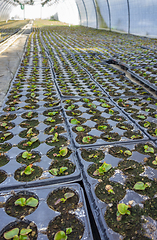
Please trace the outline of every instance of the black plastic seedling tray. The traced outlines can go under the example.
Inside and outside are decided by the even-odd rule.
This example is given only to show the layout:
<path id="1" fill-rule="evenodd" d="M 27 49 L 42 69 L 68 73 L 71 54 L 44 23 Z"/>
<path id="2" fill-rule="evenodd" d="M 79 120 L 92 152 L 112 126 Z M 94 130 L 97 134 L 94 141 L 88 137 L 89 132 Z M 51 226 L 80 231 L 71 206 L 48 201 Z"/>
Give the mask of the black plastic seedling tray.
<path id="1" fill-rule="evenodd" d="M 69 100 L 66 100 L 62 101 L 62 103 L 66 120 L 70 130 L 72 140 L 73 140 L 75 147 L 99 146 L 102 145 L 111 143 L 112 144 L 116 142 L 129 142 L 138 141 L 138 139 L 131 138 L 134 134 L 136 135 L 141 134 L 142 140 L 146 140 L 149 138 L 139 130 L 136 126 L 136 125 L 131 122 L 118 108 L 114 106 L 113 102 L 106 98 L 96 98 L 95 99 L 89 98 L 89 103 L 95 104 L 95 108 L 86 107 L 88 103 L 84 102 L 83 98 L 78 100 L 78 99 L 71 98 L 69 103 L 66 102 Z M 86 143 L 76 141 L 76 137 L 81 135 L 79 135 L 80 133 L 77 133 L 73 131 L 74 127 L 80 126 L 80 125 L 86 128 L 90 128 L 86 134 L 86 129 L 82 136 L 90 136 L 94 137 L 95 139 L 93 143 L 90 143 L 90 141 Z M 118 121 L 114 121 L 114 119 L 111 119 L 115 116 L 118 116 L 119 120 L 119 124 L 126 123 L 131 125 L 132 130 L 130 138 L 126 135 L 122 136 L 122 134 L 127 131 L 121 128 L 117 127 Z M 72 112 L 73 110 L 80 111 L 81 115 L 77 116 L 73 116 L 69 115 L 70 111 Z M 102 138 L 101 137 L 102 134 L 106 136 L 105 134 L 109 134 L 113 135 L 113 140 L 106 139 Z M 71 121 L 73 119 L 77 119 L 77 117 L 79 121 L 79 119 L 83 118 L 83 123 L 72 124 Z M 97 128 L 99 124 L 100 126 L 104 125 L 107 124 L 108 128 L 104 131 Z M 94 115 L 89 113 L 89 110 L 95 111 L 99 111 L 100 115 Z M 72 110 L 68 111 L 68 107 L 72 105 L 76 107 Z M 103 103 L 105 103 L 110 106 L 110 108 L 104 107 L 102 107 Z M 110 110 L 115 112 L 112 115 L 108 113 Z M 112 134 L 110 133 L 115 133 L 119 134 L 116 137 Z M 100 102 L 100 99 L 101 99 L 105 102 Z M 95 117 L 96 119 L 93 118 Z"/>
<path id="2" fill-rule="evenodd" d="M 119 108 L 120 107 L 123 112 L 128 115 L 129 118 L 143 131 L 144 131 L 147 136 L 152 140 L 156 140 L 157 138 L 157 134 L 155 134 L 155 131 L 157 127 L 157 99 L 153 97 L 150 95 L 151 96 L 144 97 L 140 97 L 134 96 L 136 97 L 122 98 L 124 99 L 116 98 L 114 100 Z"/>
<path id="3" fill-rule="evenodd" d="M 0 201 L 1 203 L 5 203 L 11 196 L 15 196 L 12 194 L 19 194 L 19 192 L 23 192 L 26 197 L 30 192 L 34 194 L 39 200 L 39 204 L 35 211 L 29 215 L 25 216 L 23 220 L 21 221 L 27 220 L 32 222 L 36 224 L 38 235 L 37 239 L 44 240 L 48 239 L 46 232 L 49 222 L 53 219 L 60 215 L 61 213 L 50 208 L 49 207 L 47 203 L 47 198 L 49 197 L 50 193 L 58 189 L 63 188 L 67 188 L 71 191 L 72 190 L 78 197 L 78 203 L 75 208 L 75 209 L 69 211 L 71 215 L 76 217 L 82 224 L 84 228 L 84 232 L 82 238 L 80 239 L 85 240 L 93 240 L 91 228 L 86 205 L 85 199 L 82 188 L 81 188 L 79 184 L 75 183 L 73 184 L 69 184 L 57 185 L 53 186 L 51 185 L 43 187 L 24 189 L 20 190 L 12 189 L 12 191 L 4 191 L 0 193 Z M 0 228 L 1 229 L 0 236 L 4 234 L 3 228 L 8 225 L 8 224 L 17 220 L 15 217 L 10 216 L 6 213 L 4 208 L 1 208 L 0 211 L 1 219 L 3 219 L 3 221 L 1 221 Z M 61 229 L 62 231 L 64 230 L 65 232 L 65 229 Z M 67 210 L 67 214 L 69 214 L 68 212 Z M 75 231 L 74 229 L 71 230 Z"/>
<path id="4" fill-rule="evenodd" d="M 60 120 L 62 122 L 52 125 L 46 124 L 45 121 L 48 117 L 44 116 L 42 112 L 38 112 L 38 116 L 30 120 L 38 121 L 37 125 L 33 127 L 38 131 L 37 137 L 40 143 L 41 144 L 31 150 L 27 149 L 23 149 L 19 148 L 19 144 L 23 141 L 29 141 L 30 138 L 25 138 L 18 136 L 24 131 L 31 128 L 21 127 L 23 122 L 28 119 L 23 119 L 21 114 L 17 114 L 17 118 L 8 123 L 8 124 L 12 123 L 13 128 L 9 130 L 3 132 L 9 132 L 13 134 L 13 138 L 0 144 L 2 148 L 4 143 L 10 143 L 10 149 L 7 151 L 4 150 L 3 154 L 7 155 L 10 160 L 7 164 L 1 167 L 1 170 L 5 171 L 7 175 L 6 180 L 0 184 L 0 189 L 15 187 L 19 187 L 24 186 L 24 187 L 33 185 L 33 186 L 37 185 L 52 184 L 57 184 L 61 182 L 67 182 L 79 180 L 81 179 L 81 174 L 79 169 L 75 152 L 70 144 L 70 139 L 68 134 L 66 130 L 66 126 L 63 120 L 61 111 L 56 109 L 59 114 Z M 66 157 L 66 155 L 63 159 L 67 159 L 75 166 L 75 170 L 70 175 L 66 175 L 54 176 L 49 173 L 49 168 L 54 158 L 53 156 L 49 158 L 46 154 L 50 149 L 54 149 L 57 143 L 52 146 L 46 144 L 46 140 L 55 135 L 53 134 L 49 135 L 44 131 L 49 128 L 52 127 L 57 127 L 58 130 L 61 127 L 64 130 L 58 136 L 63 137 L 67 140 L 63 145 L 57 146 L 59 147 L 63 146 L 67 146 L 71 152 L 70 156 Z M 27 165 L 21 164 L 16 161 L 16 157 L 26 151 L 34 151 L 40 155 L 40 162 L 35 162 L 32 166 L 39 166 L 43 170 L 42 174 L 39 179 L 33 180 L 29 182 L 23 182 L 15 180 L 14 176 L 14 172 L 21 167 Z"/>
<path id="5" fill-rule="evenodd" d="M 101 239 L 119 240 L 123 238 L 120 234 L 112 230 L 107 224 L 105 220 L 104 215 L 108 206 L 109 208 L 113 206 L 114 202 L 111 197 L 107 196 L 107 190 L 105 190 L 105 184 L 111 184 L 115 193 L 114 197 L 116 205 L 117 204 L 122 202 L 126 204 L 133 200 L 134 203 L 133 206 L 137 204 L 143 208 L 144 204 L 147 199 L 154 199 L 157 188 L 155 182 L 156 177 L 157 179 L 157 169 L 155 165 L 149 163 L 152 162 L 155 155 L 157 151 L 157 146 L 152 142 L 140 142 L 137 144 L 127 144 L 121 143 L 113 145 L 103 146 L 99 147 L 85 148 L 78 149 L 77 152 L 82 173 L 83 177 L 83 181 L 84 185 L 92 212 L 96 221 L 97 226 Z M 125 184 L 128 176 L 131 180 L 131 176 L 140 176 L 147 177 L 145 181 L 149 181 L 153 182 L 153 188 L 156 187 L 151 194 L 149 190 L 145 193 L 137 190 L 136 192 L 131 188 L 129 188 L 129 179 L 126 185 Z M 104 172 L 104 176 L 92 176 L 91 174 L 94 170 L 99 168 L 103 162 L 105 162 L 112 165 L 111 171 L 109 173 L 105 173 Z M 149 213 L 147 217 L 148 219 L 148 224 L 146 228 L 147 236 L 152 237 L 152 239 L 155 239 L 156 233 L 155 221 L 151 219 Z M 125 165 L 129 160 L 134 160 L 133 164 L 140 164 L 142 174 L 138 169 L 137 173 L 130 173 L 126 172 Z M 127 155 L 127 156 L 120 157 L 120 155 L 116 157 L 111 155 L 110 151 L 111 147 L 114 151 L 116 147 L 120 147 L 123 151 L 127 150 L 131 151 L 131 156 Z M 155 150 L 154 154 L 141 152 L 140 144 L 144 145 L 148 145 L 154 148 Z M 86 151 L 91 150 L 92 152 L 88 153 L 89 157 L 87 162 L 81 154 L 82 151 Z M 101 195 L 103 199 L 109 199 L 103 201 L 96 196 L 95 190 Z M 102 158 L 96 151 L 101 150 L 104 155 Z M 150 233 L 149 229 L 149 224 L 155 227 Z M 96 168 L 91 166 L 95 163 L 93 162 L 97 163 Z M 117 184 L 117 182 L 121 187 L 121 191 L 118 185 L 114 186 L 113 184 Z M 96 190 L 98 186 L 101 186 L 99 190 L 100 191 Z M 124 188 L 124 193 L 121 193 L 123 186 Z M 89 176 L 89 169 L 91 169 Z M 105 174 L 109 174 L 106 176 L 105 178 Z M 146 158 L 151 160 L 146 160 Z M 141 177 L 140 180 L 144 178 Z M 154 222 L 154 225 L 151 223 Z M 116 192 L 117 186 L 118 188 Z M 122 163 L 119 165 L 117 164 Z"/>
<path id="6" fill-rule="evenodd" d="M 128 71 L 131 75 L 131 76 L 139 81 L 144 84 L 149 88 L 152 89 L 157 95 L 157 86 L 155 84 L 151 83 L 147 80 L 135 73 L 131 70 L 128 70 Z"/>

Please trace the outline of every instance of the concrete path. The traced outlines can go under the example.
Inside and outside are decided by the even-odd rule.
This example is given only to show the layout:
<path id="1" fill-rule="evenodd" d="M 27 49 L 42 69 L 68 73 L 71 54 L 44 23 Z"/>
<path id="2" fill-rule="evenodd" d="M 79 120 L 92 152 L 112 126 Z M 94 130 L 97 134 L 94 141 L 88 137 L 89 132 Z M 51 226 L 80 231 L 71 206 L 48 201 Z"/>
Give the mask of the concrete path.
<path id="1" fill-rule="evenodd" d="M 30 24 L 29 24 L 23 34 L 14 42 L 3 52 L 0 55 L 0 108 L 8 91 L 10 84 L 19 65 L 23 52 L 25 43 L 28 36 L 30 34 L 32 25 Z"/>

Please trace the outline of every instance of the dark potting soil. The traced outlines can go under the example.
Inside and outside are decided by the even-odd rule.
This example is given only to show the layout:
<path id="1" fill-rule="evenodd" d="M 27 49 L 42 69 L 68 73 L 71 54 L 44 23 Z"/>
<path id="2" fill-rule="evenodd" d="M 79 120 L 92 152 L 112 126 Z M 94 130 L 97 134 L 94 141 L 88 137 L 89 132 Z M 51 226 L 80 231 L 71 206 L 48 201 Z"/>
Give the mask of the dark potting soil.
<path id="1" fill-rule="evenodd" d="M 39 121 L 34 119 L 32 120 L 26 120 L 21 123 L 20 124 L 21 127 L 24 128 L 31 128 L 37 126 L 39 123 Z"/>
<path id="2" fill-rule="evenodd" d="M 151 198 L 153 199 L 149 199 L 144 202 L 144 215 L 149 216 L 152 218 L 157 221 L 157 207 L 156 209 L 157 203 L 157 198 Z"/>
<path id="3" fill-rule="evenodd" d="M 18 220 L 19 221 L 12 222 L 2 229 L 1 233 L 0 234 L 0 240 L 5 240 L 4 236 L 3 236 L 5 232 L 7 232 L 15 228 L 19 228 L 20 232 L 21 230 L 21 229 L 25 228 L 32 229 L 32 233 L 31 231 L 27 236 L 28 236 L 30 240 L 36 240 L 38 235 L 37 228 L 35 224 L 35 223 L 32 222 L 27 220 L 22 221 Z"/>
<path id="4" fill-rule="evenodd" d="M 89 149 L 90 150 L 82 149 L 81 154 L 82 158 L 86 161 L 92 162 L 99 163 L 105 158 L 105 153 L 104 155 L 103 151 L 99 150 L 95 150 Z"/>
<path id="5" fill-rule="evenodd" d="M 5 212 L 10 216 L 18 218 L 23 218 L 28 215 L 32 213 L 37 209 L 38 205 L 36 207 L 26 206 L 15 205 L 15 201 L 20 198 L 25 198 L 26 200 L 31 197 L 32 197 L 38 200 L 39 202 L 38 196 L 35 194 L 31 192 L 25 191 L 21 192 L 19 192 L 16 194 L 8 198 L 5 204 Z"/>
<path id="6" fill-rule="evenodd" d="M 49 207 L 55 211 L 62 212 L 66 212 L 66 213 L 72 210 L 76 209 L 79 201 L 79 197 L 77 193 L 69 188 L 68 187 L 66 188 L 60 188 L 50 193 L 47 199 L 47 203 Z M 74 193 L 74 196 L 73 196 L 69 198 L 64 202 L 59 202 L 57 205 L 57 200 L 60 199 L 65 198 L 64 195 L 66 193 Z"/>
<path id="7" fill-rule="evenodd" d="M 1 170 L 0 171 L 0 183 L 4 182 L 5 181 L 7 177 L 7 173 L 5 171 Z"/>
<path id="8" fill-rule="evenodd" d="M 123 159 L 130 157 L 132 154 L 132 152 L 128 149 L 122 146 L 115 146 L 110 148 L 109 149 L 109 154 L 110 154 L 115 157 L 121 158 L 125 158 Z"/>
<path id="9" fill-rule="evenodd" d="M 54 148 L 49 150 L 46 155 L 51 159 L 56 159 L 61 160 L 65 158 L 67 158 L 71 155 L 72 151 L 68 148 L 67 147 L 68 151 L 67 154 L 64 156 L 56 156 L 59 154 L 60 148 L 56 147 Z"/>
<path id="10" fill-rule="evenodd" d="M 49 127 L 45 129 L 45 134 L 52 135 L 57 132 L 59 134 L 65 132 L 65 131 L 64 127 L 60 126 L 55 125 L 57 126 L 53 127 Z"/>
<path id="11" fill-rule="evenodd" d="M 114 173 L 114 169 L 112 168 L 108 171 L 103 173 L 103 175 L 96 175 L 96 176 L 92 174 L 98 169 L 100 168 L 98 167 L 101 167 L 103 163 L 95 163 L 91 165 L 90 165 L 87 171 L 87 172 L 89 175 L 90 176 L 93 178 L 98 179 L 102 179 L 100 180 L 105 181 L 109 179 Z"/>
<path id="12" fill-rule="evenodd" d="M 43 172 L 42 168 L 41 168 L 38 166 L 33 166 L 31 167 L 35 170 L 29 175 L 26 175 L 24 172 L 22 176 L 21 173 L 21 172 L 25 170 L 26 166 L 22 166 L 24 167 L 21 167 L 15 171 L 14 176 L 14 177 L 17 181 L 24 182 L 28 182 L 33 181 L 37 179 L 41 176 Z"/>
<path id="13" fill-rule="evenodd" d="M 20 153 L 16 158 L 16 161 L 22 164 L 26 164 L 27 165 L 31 164 L 35 162 L 40 162 L 41 157 L 39 153 L 34 151 L 29 152 L 32 154 L 31 159 L 23 158 L 22 155 L 24 153 Z"/>
<path id="14" fill-rule="evenodd" d="M 157 191 L 157 186 L 156 182 L 151 180 L 147 177 L 137 176 L 133 177 L 129 176 L 128 177 L 125 182 L 125 186 L 131 190 L 133 190 L 139 194 L 148 196 L 152 198 L 153 198 Z M 135 191 L 134 186 L 137 182 L 143 182 L 144 184 L 149 183 L 150 185 L 150 187 L 146 187 L 145 190 L 136 190 Z"/>
<path id="15" fill-rule="evenodd" d="M 75 166 L 76 167 L 72 162 L 67 159 L 64 160 L 54 160 L 54 162 L 50 165 L 49 170 L 54 169 L 58 169 L 58 170 L 62 167 L 67 167 L 67 169 L 62 173 L 60 173 L 60 170 L 57 176 L 64 176 L 72 174 L 75 170 Z M 53 175 L 52 172 L 51 174 Z"/>
<path id="16" fill-rule="evenodd" d="M 122 199 L 123 199 L 126 193 L 125 187 L 119 183 L 108 181 L 104 181 L 106 182 L 101 182 L 96 185 L 95 192 L 96 196 L 101 200 L 106 203 L 117 203 Z M 113 193 L 106 191 L 107 187 L 112 187 Z"/>
<path id="17" fill-rule="evenodd" d="M 47 235 L 49 240 L 52 240 L 57 232 L 59 231 L 63 231 L 66 232 L 66 228 L 72 228 L 72 232 L 71 233 L 66 236 L 68 236 L 68 240 L 80 240 L 82 238 L 84 231 L 84 227 L 81 221 L 77 218 L 76 218 L 74 214 L 69 214 L 65 213 L 58 216 L 51 220 L 48 226 L 47 231 Z"/>
<path id="18" fill-rule="evenodd" d="M 0 157 L 0 167 L 4 166 L 5 165 L 10 161 L 9 157 L 4 154 L 1 154 Z"/>
<path id="19" fill-rule="evenodd" d="M 45 142 L 46 142 L 47 145 L 53 146 L 57 146 L 66 145 L 68 140 L 68 139 L 63 136 L 58 135 L 60 136 L 57 137 L 57 141 L 54 141 L 52 142 L 54 136 L 47 138 Z"/>
<path id="20" fill-rule="evenodd" d="M 105 219 L 108 226 L 114 231 L 119 233 L 124 236 L 129 236 L 130 238 L 142 232 L 142 224 L 141 226 L 142 221 L 141 218 L 142 212 L 141 208 L 137 205 L 133 207 L 129 208 L 129 210 L 131 213 L 130 215 L 124 214 L 126 215 L 122 215 L 122 217 L 121 221 L 117 221 L 117 215 L 116 217 L 117 209 L 117 204 L 113 204 L 112 207 L 107 207 L 107 209 L 105 215 Z"/>
<path id="21" fill-rule="evenodd" d="M 122 170 L 125 175 L 132 175 L 137 176 L 143 172 L 144 172 L 145 168 L 144 170 L 144 166 L 136 161 L 132 160 L 123 160 L 125 161 L 120 161 L 118 164 L 118 169 Z"/>
<path id="22" fill-rule="evenodd" d="M 76 138 L 76 142 L 78 142 L 80 144 L 92 144 L 96 143 L 98 137 L 89 135 L 87 135 L 83 133 L 81 133 L 79 132 Z M 88 142 L 83 142 L 83 138 L 85 137 L 89 137 L 90 136 L 93 138 L 91 139 L 89 139 Z"/>
<path id="23" fill-rule="evenodd" d="M 38 135 L 39 134 L 39 130 L 35 129 L 37 128 L 32 128 L 32 130 L 30 134 L 29 131 L 30 129 L 25 130 L 20 132 L 19 135 L 21 138 L 30 138 Z"/>
<path id="24" fill-rule="evenodd" d="M 106 141 L 109 142 L 119 141 L 121 138 L 121 137 L 118 133 L 114 132 L 109 132 L 101 134 L 101 138 Z"/>

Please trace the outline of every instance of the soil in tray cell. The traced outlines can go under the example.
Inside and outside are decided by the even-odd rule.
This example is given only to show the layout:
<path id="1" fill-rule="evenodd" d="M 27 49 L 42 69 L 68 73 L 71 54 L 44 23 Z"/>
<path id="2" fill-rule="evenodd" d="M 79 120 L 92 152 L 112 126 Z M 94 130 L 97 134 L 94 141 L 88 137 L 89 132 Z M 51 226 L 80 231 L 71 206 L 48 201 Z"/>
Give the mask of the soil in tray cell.
<path id="1" fill-rule="evenodd" d="M 89 149 L 85 150 L 87 149 L 82 149 L 81 154 L 82 158 L 86 161 L 92 162 L 99 163 L 105 158 L 105 153 L 104 155 L 103 151 L 99 150 L 95 150 Z"/>
<path id="2" fill-rule="evenodd" d="M 14 177 L 17 181 L 24 182 L 28 182 L 33 181 L 37 179 L 42 175 L 43 171 L 39 166 L 33 166 L 31 163 L 30 165 L 21 167 L 15 171 L 14 176 Z"/>
<path id="3" fill-rule="evenodd" d="M 56 125 L 55 127 L 50 127 L 46 128 L 44 133 L 50 135 L 52 135 L 56 133 L 57 131 L 58 134 L 62 133 L 66 131 L 64 128 L 65 127 L 59 126 Z"/>
<path id="4" fill-rule="evenodd" d="M 56 126 L 56 124 L 61 124 L 63 121 L 62 117 L 58 117 L 54 116 L 55 117 L 49 117 L 44 120 L 44 123 L 47 125 Z"/>
<path id="5" fill-rule="evenodd" d="M 54 176 L 66 176 L 72 174 L 75 170 L 75 166 L 72 162 L 67 159 L 63 160 L 54 160 L 54 162 L 50 165 L 49 170 L 50 174 L 52 174 Z"/>
<path id="6" fill-rule="evenodd" d="M 1 233 L 0 234 L 0 240 L 4 240 L 7 238 L 4 238 L 4 233 L 5 233 L 12 230 L 13 229 L 17 228 L 19 229 L 19 233 L 18 235 L 20 238 L 20 231 L 23 229 L 31 229 L 32 231 L 27 235 L 30 240 L 36 240 L 38 235 L 37 231 L 37 227 L 36 227 L 35 223 L 32 222 L 27 220 L 23 220 L 23 221 L 18 220 L 14 222 L 12 222 L 2 229 Z"/>
<path id="7" fill-rule="evenodd" d="M 30 120 L 26 120 L 21 123 L 20 124 L 21 127 L 24 128 L 31 128 L 37 126 L 39 123 L 39 121 L 34 119 Z"/>
<path id="8" fill-rule="evenodd" d="M 29 138 L 37 136 L 39 134 L 39 130 L 38 130 L 35 128 L 30 128 L 26 130 L 20 132 L 19 135 L 21 138 Z"/>
<path id="9" fill-rule="evenodd" d="M 32 213 L 37 209 L 39 202 L 38 196 L 32 192 L 24 191 L 22 191 L 8 198 L 5 204 L 5 212 L 10 216 L 18 218 L 23 218 L 28 215 Z"/>
<path id="10" fill-rule="evenodd" d="M 40 144 L 40 142 L 36 136 L 34 137 L 33 137 L 30 139 L 22 141 L 19 143 L 18 144 L 18 148 L 25 150 L 30 151 L 35 148 L 37 148 Z"/>
<path id="11" fill-rule="evenodd" d="M 1 115 L 0 117 L 0 121 L 5 122 L 7 122 L 13 120 L 17 118 L 17 115 L 15 114 L 8 114 L 4 115 Z"/>
<path id="12" fill-rule="evenodd" d="M 7 173 L 3 170 L 0 170 L 0 183 L 4 182 L 7 177 Z"/>
<path id="13" fill-rule="evenodd" d="M 40 162 L 41 158 L 40 154 L 37 152 L 33 151 L 29 152 L 26 151 L 21 153 L 16 157 L 16 161 L 22 164 L 26 164 L 27 165 L 31 164 L 35 162 Z"/>
<path id="14" fill-rule="evenodd" d="M 12 147 L 13 146 L 9 143 L 2 143 L 4 144 L 0 144 L 0 154 L 4 152 L 5 152 L 9 151 Z"/>
<path id="15" fill-rule="evenodd" d="M 97 184 L 95 188 L 95 193 L 98 198 L 102 201 L 106 203 L 112 203 L 116 202 L 117 203 L 124 198 L 125 194 L 126 194 L 126 190 L 124 186 L 119 183 L 107 181 L 105 181 Z"/>
<path id="16" fill-rule="evenodd" d="M 49 207 L 55 211 L 62 212 L 67 212 L 71 210 L 77 209 L 78 201 L 79 203 L 79 198 L 78 194 L 74 191 L 67 187 L 68 188 L 60 188 L 50 193 L 47 199 L 47 203 Z"/>
<path id="17" fill-rule="evenodd" d="M 4 122 L 6 121 L 2 122 L 0 122 L 0 131 L 6 131 L 10 130 L 15 127 L 15 124 L 11 122 L 6 122 L 8 121 Z"/>
<path id="18" fill-rule="evenodd" d="M 122 146 L 115 146 L 110 148 L 109 149 L 109 154 L 110 154 L 115 157 L 122 158 L 126 159 L 127 158 L 131 156 L 132 154 L 132 153 L 129 149 Z"/>
<path id="19" fill-rule="evenodd" d="M 82 222 L 77 218 L 76 218 L 74 214 L 65 213 L 58 216 L 51 220 L 49 224 L 47 229 L 47 233 L 48 239 L 52 240 L 57 232 L 60 231 L 64 231 L 65 233 L 67 228 L 71 228 L 72 230 L 73 231 L 69 234 L 67 234 L 68 240 L 79 240 L 82 238 L 84 231 L 84 227 Z"/>
<path id="20" fill-rule="evenodd" d="M 0 157 L 0 167 L 1 167 L 7 164 L 10 160 L 8 156 L 4 154 L 1 154 Z"/>
<path id="21" fill-rule="evenodd" d="M 92 144 L 96 143 L 96 142 L 98 138 L 97 136 L 85 135 L 87 134 L 81 133 L 79 132 L 76 138 L 76 142 L 78 142 L 80 144 Z"/>
<path id="22" fill-rule="evenodd" d="M 62 144 L 62 146 L 67 144 L 68 139 L 63 136 L 62 136 L 57 133 L 56 133 L 51 137 L 47 138 L 45 142 L 46 142 L 47 145 L 54 146 L 61 146 Z"/>
<path id="23" fill-rule="evenodd" d="M 123 160 L 125 161 L 120 161 L 118 164 L 118 169 L 122 170 L 125 175 L 130 175 L 130 176 L 132 175 L 137 176 L 143 172 L 144 172 L 145 168 L 144 170 L 144 166 L 136 161 L 132 160 Z"/>
<path id="24" fill-rule="evenodd" d="M 137 205 L 127 209 L 130 211 L 130 215 L 127 214 L 123 215 L 122 214 L 122 219 L 119 221 L 117 221 L 117 204 L 115 203 L 110 207 L 108 206 L 104 217 L 108 226 L 114 231 L 119 233 L 124 236 L 129 236 L 129 239 L 134 239 L 133 236 L 136 239 L 140 239 L 142 240 L 146 238 L 142 237 L 144 238 L 137 238 L 135 237 L 139 235 L 142 234 L 142 222 L 141 218 L 142 214 L 143 213 L 141 208 Z"/>
<path id="25" fill-rule="evenodd" d="M 21 117 L 25 119 L 31 119 L 37 117 L 38 117 L 38 113 L 36 112 L 35 112 L 29 111 L 31 112 L 23 113 Z"/>
<path id="26" fill-rule="evenodd" d="M 0 143 L 2 143 L 6 141 L 11 139 L 12 137 L 13 139 L 13 134 L 9 132 L 0 132 Z"/>
<path id="27" fill-rule="evenodd" d="M 67 158 L 71 155 L 72 151 L 67 147 L 66 146 L 64 147 L 56 147 L 52 149 L 51 149 L 47 152 L 47 156 L 51 159 L 54 159 L 61 160 L 65 158 Z"/>
<path id="28" fill-rule="evenodd" d="M 156 209 L 157 203 L 157 198 L 151 198 L 153 199 L 149 199 L 144 202 L 144 215 L 149 216 L 152 218 L 157 221 L 157 207 Z"/>

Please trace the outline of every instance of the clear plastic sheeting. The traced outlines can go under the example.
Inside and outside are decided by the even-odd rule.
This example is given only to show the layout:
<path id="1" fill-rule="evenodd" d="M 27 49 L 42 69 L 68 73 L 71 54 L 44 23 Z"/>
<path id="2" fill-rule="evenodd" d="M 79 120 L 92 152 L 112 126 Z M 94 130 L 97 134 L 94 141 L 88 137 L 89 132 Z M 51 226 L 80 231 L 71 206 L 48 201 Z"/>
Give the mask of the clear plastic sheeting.
<path id="1" fill-rule="evenodd" d="M 156 27 L 157 21 L 157 0 L 129 0 L 130 10 L 130 32 L 134 34 L 140 35 L 144 35 L 151 36 L 149 35 L 156 36 L 157 36 L 157 25 Z"/>
<path id="2" fill-rule="evenodd" d="M 80 18 L 80 25 L 87 26 L 88 26 L 88 15 L 86 6 L 84 0 L 76 0 L 77 8 L 78 6 L 78 11 L 80 15 L 79 14 Z"/>
<path id="3" fill-rule="evenodd" d="M 58 13 L 58 20 L 63 21 L 61 22 L 65 22 L 67 23 L 76 25 L 79 24 L 79 14 L 77 6 L 75 1 L 71 0 L 61 0 L 58 5 L 57 7 Z"/>
<path id="4" fill-rule="evenodd" d="M 95 4 L 94 0 L 84 0 L 86 6 L 88 17 L 88 27 L 96 28 L 98 27 L 97 24 L 97 13 Z"/>
<path id="5" fill-rule="evenodd" d="M 128 32 L 128 7 L 127 0 L 109 0 L 109 4 L 111 15 L 111 29 L 116 30 L 122 31 L 124 32 Z"/>
<path id="6" fill-rule="evenodd" d="M 110 20 L 109 22 L 110 17 L 108 9 L 108 5 L 106 0 L 95 0 L 97 13 L 98 17 L 98 24 L 99 28 L 110 28 Z"/>

